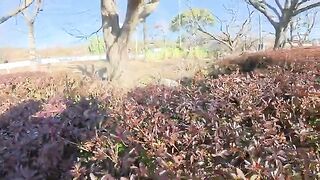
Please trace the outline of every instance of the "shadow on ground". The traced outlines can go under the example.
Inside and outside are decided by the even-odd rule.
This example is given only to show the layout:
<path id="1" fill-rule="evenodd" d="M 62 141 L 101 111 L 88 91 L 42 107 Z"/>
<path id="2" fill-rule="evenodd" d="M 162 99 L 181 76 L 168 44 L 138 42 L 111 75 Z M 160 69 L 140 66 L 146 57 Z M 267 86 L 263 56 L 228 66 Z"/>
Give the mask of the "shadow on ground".
<path id="1" fill-rule="evenodd" d="M 107 115 L 105 111 L 101 111 L 98 107 L 99 102 L 93 99 L 89 100 L 82 99 L 75 103 L 75 102 L 57 98 L 51 100 L 47 103 L 43 104 L 42 102 L 30 100 L 21 103 L 12 107 L 0 116 L 0 176 L 4 179 L 72 179 L 80 170 L 75 169 L 76 165 L 81 157 L 85 157 L 87 152 L 80 149 L 79 145 L 89 141 L 95 137 L 95 128 Z"/>

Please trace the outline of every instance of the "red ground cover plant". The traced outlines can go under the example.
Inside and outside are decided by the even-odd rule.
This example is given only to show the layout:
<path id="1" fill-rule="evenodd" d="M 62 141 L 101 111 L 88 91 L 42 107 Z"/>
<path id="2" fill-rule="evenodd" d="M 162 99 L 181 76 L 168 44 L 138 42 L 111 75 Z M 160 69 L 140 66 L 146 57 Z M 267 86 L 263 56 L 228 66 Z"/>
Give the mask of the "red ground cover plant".
<path id="1" fill-rule="evenodd" d="M 266 65 L 264 69 L 247 72 L 234 71 L 227 75 L 206 76 L 200 73 L 183 86 L 172 88 L 154 85 L 143 88 L 137 88 L 121 98 L 109 92 L 102 93 L 101 87 L 87 94 L 81 92 L 76 88 L 88 89 L 85 81 L 80 83 L 70 90 L 70 82 L 79 82 L 69 79 L 58 80 L 64 84 L 52 83 L 52 87 L 56 87 L 52 94 L 42 93 L 39 99 L 20 93 L 20 98 L 3 110 L 0 119 L 0 175 L 6 179 L 153 179 L 315 179 L 320 178 L 320 64 L 316 62 L 303 62 L 284 66 Z M 48 86 L 38 85 L 37 87 L 46 93 Z M 11 91 L 6 84 L 5 91 Z M 68 92 L 62 97 L 61 92 Z M 25 88 L 21 84 L 21 92 Z"/>

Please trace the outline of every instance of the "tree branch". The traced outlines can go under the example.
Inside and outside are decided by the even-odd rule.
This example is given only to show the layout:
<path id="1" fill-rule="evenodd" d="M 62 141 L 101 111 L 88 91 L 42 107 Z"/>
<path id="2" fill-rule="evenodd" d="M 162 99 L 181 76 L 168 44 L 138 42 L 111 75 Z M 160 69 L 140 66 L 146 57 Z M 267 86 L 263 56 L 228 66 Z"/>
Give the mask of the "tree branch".
<path id="1" fill-rule="evenodd" d="M 196 19 L 197 19 L 195 15 L 190 6 L 188 6 L 192 16 L 194 20 L 193 20 L 196 26 L 197 26 L 197 30 L 201 32 L 209 37 L 214 40 L 226 46 L 231 50 L 233 50 L 233 48 L 228 42 L 230 39 L 227 38 L 225 39 L 221 37 L 216 36 L 210 33 L 203 28 Z M 222 31 L 222 21 L 221 24 L 221 29 L 222 33 L 226 33 Z M 225 36 L 228 37 L 228 35 Z"/>
<path id="2" fill-rule="evenodd" d="M 306 32 L 304 34 L 304 39 L 302 40 L 306 41 L 311 33 L 315 25 L 315 24 L 317 17 L 318 11 L 314 13 L 312 19 L 309 19 L 308 15 L 307 14 L 308 22 Z"/>
<path id="3" fill-rule="evenodd" d="M 26 1 L 28 2 L 26 4 L 20 5 L 20 7 L 12 12 L 5 16 L 0 18 L 0 24 L 4 23 L 5 22 L 9 19 L 15 16 L 20 13 L 31 5 L 34 1 L 34 0 L 30 1 Z"/>
<path id="4" fill-rule="evenodd" d="M 142 6 L 143 6 L 143 0 L 128 0 L 126 16 L 122 27 L 121 26 L 120 34 L 118 37 L 118 39 L 122 39 L 124 41 L 128 41 L 129 38 L 134 30 L 134 29 L 139 22 L 140 19 L 139 18 Z"/>
<path id="5" fill-rule="evenodd" d="M 273 15 L 272 15 L 268 12 L 264 6 L 265 4 L 259 1 L 260 2 L 253 0 L 248 0 L 249 3 L 256 9 L 264 15 L 273 26 L 273 27 L 277 27 L 278 26 L 278 22 L 277 22 L 272 18 L 274 18 Z"/>
<path id="6" fill-rule="evenodd" d="M 98 29 L 93 32 L 92 32 L 89 34 L 83 34 L 80 30 L 76 29 L 72 29 L 75 30 L 77 34 L 73 33 L 69 31 L 64 28 L 63 27 L 63 31 L 67 33 L 69 35 L 76 38 L 84 40 L 82 39 L 85 39 L 86 40 L 94 35 L 98 34 L 101 30 L 102 30 L 103 26 L 100 26 Z"/>
<path id="7" fill-rule="evenodd" d="M 290 1 L 292 0 L 285 0 L 284 10 L 285 9 L 289 9 L 290 5 Z"/>
<path id="8" fill-rule="evenodd" d="M 236 42 L 243 36 L 244 36 L 245 32 L 245 30 L 248 24 L 250 24 L 251 20 L 252 20 L 252 16 L 254 12 L 252 12 L 254 11 L 250 12 L 249 17 L 243 22 L 239 31 L 235 37 L 233 41 Z"/>
<path id="9" fill-rule="evenodd" d="M 280 20 L 281 15 L 280 14 L 275 7 L 272 6 L 264 1 L 265 5 L 275 13 Z"/>
<path id="10" fill-rule="evenodd" d="M 121 30 L 119 38 L 123 41 L 128 41 L 132 33 L 135 29 L 135 28 L 140 21 L 146 18 L 155 10 L 158 5 L 160 1 L 161 0 L 151 0 L 147 3 L 144 3 L 144 0 L 128 0 L 126 17 L 122 27 L 121 26 Z"/>
<path id="11" fill-rule="evenodd" d="M 296 41 L 298 42 L 299 46 L 301 46 L 308 40 L 309 36 L 313 29 L 314 28 L 318 12 L 317 11 L 311 15 L 311 13 L 307 13 L 305 16 L 305 20 L 300 17 L 298 17 L 295 23 L 291 23 L 291 39 L 289 40 L 293 46 L 294 39 L 297 38 Z"/>
<path id="12" fill-rule="evenodd" d="M 223 40 L 223 39 L 213 35 L 214 34 L 212 34 L 208 32 L 203 29 L 201 28 L 203 27 L 198 27 L 198 30 L 208 36 L 212 39 L 220 43 L 225 45 L 226 46 L 230 49 L 233 49 L 233 47 L 228 44 L 229 43 L 225 41 L 227 40 Z"/>
<path id="13" fill-rule="evenodd" d="M 104 43 L 109 47 L 113 44 L 116 39 L 116 38 L 120 33 L 119 14 L 118 16 L 117 10 L 117 6 L 115 1 L 111 0 L 101 0 L 101 9 L 102 23 L 102 27 L 104 36 L 108 36 L 109 41 Z"/>
<path id="14" fill-rule="evenodd" d="M 35 6 L 35 12 L 31 18 L 33 21 L 34 21 L 40 12 L 41 10 L 42 2 L 43 4 L 42 0 L 36 0 L 36 5 L 35 3 L 36 8 Z"/>
<path id="15" fill-rule="evenodd" d="M 283 12 L 283 8 L 279 0 L 275 0 L 275 1 L 277 5 L 281 12 L 282 10 Z"/>
<path id="16" fill-rule="evenodd" d="M 248 24 L 251 22 L 252 18 L 252 16 L 254 12 L 250 12 L 248 5 L 248 17 L 242 24 L 239 30 L 235 36 L 233 37 L 230 31 L 229 30 L 230 27 L 236 23 L 236 17 L 239 15 L 233 11 L 229 11 L 230 14 L 232 14 L 232 18 L 231 16 L 232 21 L 225 25 L 225 29 L 223 31 L 222 22 L 221 23 L 221 28 L 220 30 L 222 34 L 221 36 L 217 35 L 215 35 L 207 31 L 201 26 L 199 22 L 195 20 L 195 25 L 197 25 L 197 30 L 202 33 L 209 37 L 211 39 L 227 47 L 230 51 L 234 51 L 238 44 L 240 39 L 245 36 L 246 32 L 245 33 Z M 190 6 L 189 8 L 193 17 L 193 19 L 197 19 L 196 18 Z"/>
<path id="17" fill-rule="evenodd" d="M 160 1 L 161 0 L 151 0 L 151 1 L 145 4 L 139 15 L 139 19 L 142 20 L 146 19 L 157 7 Z"/>
<path id="18" fill-rule="evenodd" d="M 320 2 L 316 2 L 318 3 L 314 3 L 307 6 L 299 9 L 295 11 L 294 10 L 293 16 L 295 16 L 301 13 L 316 7 L 319 7 L 320 6 Z"/>
<path id="19" fill-rule="evenodd" d="M 298 3 L 298 6 L 300 6 L 305 3 L 311 0 L 300 0 L 302 1 Z"/>
<path id="20" fill-rule="evenodd" d="M 27 11 L 27 9 L 25 9 L 25 10 L 21 12 L 24 17 L 28 23 L 32 24 L 34 23 L 36 18 L 40 12 L 41 11 L 42 1 L 43 0 L 36 0 L 35 5 L 35 12 L 34 10 L 33 14 L 30 15 Z"/>

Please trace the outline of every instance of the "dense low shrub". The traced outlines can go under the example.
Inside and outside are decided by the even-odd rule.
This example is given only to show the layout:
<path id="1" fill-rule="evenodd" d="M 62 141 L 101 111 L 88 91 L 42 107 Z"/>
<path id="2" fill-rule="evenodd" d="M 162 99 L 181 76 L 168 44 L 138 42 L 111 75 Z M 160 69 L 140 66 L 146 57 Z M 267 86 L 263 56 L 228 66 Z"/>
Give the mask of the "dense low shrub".
<path id="1" fill-rule="evenodd" d="M 215 79 L 198 79 L 187 88 L 175 89 L 154 86 L 147 89 L 140 89 L 131 93 L 124 103 L 124 112 L 122 112 L 123 126 L 127 130 L 129 139 L 142 146 L 148 156 L 149 170 L 158 176 L 162 175 L 171 178 L 183 177 L 188 178 L 198 178 L 196 177 L 230 179 L 237 175 L 240 179 L 243 173 L 248 177 L 253 177 L 267 179 L 278 179 L 301 176 L 308 179 L 314 179 L 319 177 L 320 168 L 319 145 L 320 136 L 319 131 L 320 106 L 319 85 L 316 81 L 320 68 L 311 64 L 309 68 L 296 67 L 291 70 L 286 70 L 276 67 L 268 69 L 268 73 L 239 74 L 235 73 Z"/>
<path id="2" fill-rule="evenodd" d="M 24 92 L 25 80 L 19 81 L 19 99 L 3 110 L 0 119 L 0 176 L 9 179 L 68 179 L 72 177 L 78 179 L 117 179 L 121 178 L 146 179 L 311 179 L 320 178 L 320 72 L 319 63 L 305 63 L 283 67 L 267 65 L 264 69 L 249 72 L 231 71 L 229 75 L 217 75 L 213 78 L 199 73 L 184 86 L 173 88 L 161 86 L 150 86 L 133 90 L 123 97 L 105 91 L 105 86 L 97 85 L 89 89 L 90 82 L 63 78 L 53 80 L 64 82 L 64 86 L 56 82 L 60 88 L 49 94 L 43 93 L 37 98 Z M 12 85 L 0 86 L 6 90 L 7 97 L 11 97 Z M 91 93 L 82 92 L 78 89 L 85 89 Z M 64 96 L 57 92 L 65 92 Z M 74 86 L 69 82 L 75 82 Z"/>

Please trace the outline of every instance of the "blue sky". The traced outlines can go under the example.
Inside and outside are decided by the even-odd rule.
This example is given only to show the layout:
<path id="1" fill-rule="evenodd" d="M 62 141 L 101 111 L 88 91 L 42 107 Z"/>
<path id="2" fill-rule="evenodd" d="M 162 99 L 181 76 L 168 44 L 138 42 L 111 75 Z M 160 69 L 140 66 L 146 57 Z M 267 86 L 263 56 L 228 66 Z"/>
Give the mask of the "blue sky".
<path id="1" fill-rule="evenodd" d="M 37 47 L 41 48 L 59 46 L 66 46 L 75 45 L 81 43 L 85 42 L 69 35 L 66 31 L 78 34 L 89 34 L 99 28 L 101 23 L 100 12 L 100 0 L 44 0 L 43 10 L 39 15 L 35 25 Z M 27 31 L 24 20 L 20 15 L 0 25 L 0 47 L 27 47 Z M 233 8 L 239 11 L 239 19 L 244 18 L 247 13 L 246 5 L 240 0 L 181 0 L 182 4 L 182 10 L 188 8 L 185 4 L 189 2 L 192 7 L 209 8 L 213 13 L 221 18 L 229 18 L 224 7 Z M 149 30 L 150 34 L 154 33 L 153 27 L 157 24 L 167 24 L 178 12 L 178 0 L 161 0 L 160 4 L 156 11 L 148 19 Z M 19 0 L 2 0 L 0 8 L 0 17 L 16 7 L 19 3 Z M 118 0 L 118 4 L 121 16 L 123 16 L 125 12 L 126 2 L 125 0 Z M 267 31 L 271 31 L 271 27 L 267 24 L 264 18 L 264 27 Z M 136 35 L 140 38 L 142 35 L 141 28 L 139 28 Z M 257 27 L 255 23 L 253 27 Z"/>

